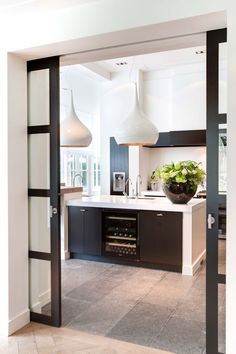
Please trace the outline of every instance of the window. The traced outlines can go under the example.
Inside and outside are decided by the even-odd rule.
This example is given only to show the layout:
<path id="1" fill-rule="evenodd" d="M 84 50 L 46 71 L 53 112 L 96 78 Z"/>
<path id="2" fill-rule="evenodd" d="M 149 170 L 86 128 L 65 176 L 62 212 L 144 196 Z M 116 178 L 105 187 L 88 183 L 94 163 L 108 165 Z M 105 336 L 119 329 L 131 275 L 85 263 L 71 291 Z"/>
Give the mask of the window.
<path id="1" fill-rule="evenodd" d="M 93 190 L 99 192 L 100 190 L 100 173 L 101 175 L 100 166 L 100 162 L 98 157 L 96 157 L 94 158 L 93 167 Z"/>
<path id="2" fill-rule="evenodd" d="M 90 194 L 96 194 L 100 192 L 100 162 L 99 157 L 95 156 L 90 152 L 83 152 L 79 149 L 66 149 L 61 149 L 61 182 L 68 186 L 83 186 L 83 192 Z"/>

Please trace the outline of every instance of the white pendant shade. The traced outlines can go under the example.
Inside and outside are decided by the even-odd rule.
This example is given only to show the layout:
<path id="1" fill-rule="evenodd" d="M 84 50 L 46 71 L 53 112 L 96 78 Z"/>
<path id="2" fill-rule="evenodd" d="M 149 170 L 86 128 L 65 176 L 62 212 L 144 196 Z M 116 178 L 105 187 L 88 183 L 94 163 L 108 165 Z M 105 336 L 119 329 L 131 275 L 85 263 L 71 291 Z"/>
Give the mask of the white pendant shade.
<path id="1" fill-rule="evenodd" d="M 67 118 L 61 123 L 60 128 L 60 145 L 63 147 L 85 147 L 89 146 L 92 140 L 92 136 L 90 130 L 80 121 L 75 112 L 72 91 L 71 93 L 71 103 L 70 112 Z"/>
<path id="2" fill-rule="evenodd" d="M 150 145 L 154 145 L 157 141 L 159 137 L 158 131 L 156 127 L 146 116 L 142 111 L 139 106 L 136 85 L 135 87 L 135 102 L 133 108 L 125 120 L 121 124 L 118 128 L 115 138 L 117 144 L 122 145 L 137 146 Z"/>

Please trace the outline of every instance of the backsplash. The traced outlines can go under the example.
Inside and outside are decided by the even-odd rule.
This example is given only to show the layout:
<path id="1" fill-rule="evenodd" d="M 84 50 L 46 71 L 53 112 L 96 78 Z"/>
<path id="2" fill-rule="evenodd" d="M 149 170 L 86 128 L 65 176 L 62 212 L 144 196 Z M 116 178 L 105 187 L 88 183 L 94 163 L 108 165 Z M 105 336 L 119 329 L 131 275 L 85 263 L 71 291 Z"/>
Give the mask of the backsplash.
<path id="1" fill-rule="evenodd" d="M 152 173 L 156 168 L 168 163 L 173 162 L 188 160 L 193 160 L 201 163 L 204 170 L 206 170 L 206 147 L 172 147 L 168 148 L 164 148 L 150 149 L 149 157 L 148 180 L 149 180 Z M 161 183 L 158 183 L 157 188 L 159 190 L 161 190 Z M 201 187 L 202 190 L 205 187 Z"/>

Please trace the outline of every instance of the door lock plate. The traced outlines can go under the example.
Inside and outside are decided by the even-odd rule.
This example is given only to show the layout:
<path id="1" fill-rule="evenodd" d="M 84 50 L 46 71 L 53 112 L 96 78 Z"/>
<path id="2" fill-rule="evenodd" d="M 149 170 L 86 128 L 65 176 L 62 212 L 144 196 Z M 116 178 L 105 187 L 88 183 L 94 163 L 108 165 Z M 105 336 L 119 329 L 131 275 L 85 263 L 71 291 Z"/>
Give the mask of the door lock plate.
<path id="1" fill-rule="evenodd" d="M 56 215 L 57 213 L 57 208 L 56 208 L 52 206 L 50 206 L 50 216 L 52 219 L 53 215 Z"/>
<path id="2" fill-rule="evenodd" d="M 208 214 L 207 221 L 208 225 L 208 229 L 212 229 L 212 226 L 215 222 L 216 221 L 213 215 L 212 214 Z"/>

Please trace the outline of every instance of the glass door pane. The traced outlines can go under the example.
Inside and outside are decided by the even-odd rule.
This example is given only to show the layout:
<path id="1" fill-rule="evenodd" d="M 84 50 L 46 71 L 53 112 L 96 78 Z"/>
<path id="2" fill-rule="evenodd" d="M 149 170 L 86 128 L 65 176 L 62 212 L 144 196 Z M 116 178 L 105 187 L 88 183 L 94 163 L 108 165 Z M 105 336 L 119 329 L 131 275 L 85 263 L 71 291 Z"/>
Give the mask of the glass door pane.
<path id="1" fill-rule="evenodd" d="M 50 198 L 40 197 L 29 197 L 29 250 L 39 252 L 51 253 L 51 230 L 50 209 Z"/>
<path id="2" fill-rule="evenodd" d="M 51 262 L 43 260 L 35 259 L 30 259 L 29 266 L 29 278 L 31 286 L 30 287 L 30 295 L 29 293 L 30 301 L 30 310 L 35 313 L 44 315 L 51 316 Z"/>
<path id="3" fill-rule="evenodd" d="M 50 121 L 50 103 L 49 94 L 50 86 L 49 82 L 50 78 L 50 72 L 48 68 L 40 70 L 28 72 L 28 126 L 48 125 Z"/>
<path id="4" fill-rule="evenodd" d="M 227 113 L 227 42 L 222 42 L 224 43 L 219 43 L 219 99 L 219 106 L 218 110 L 219 114 L 223 114 Z"/>

